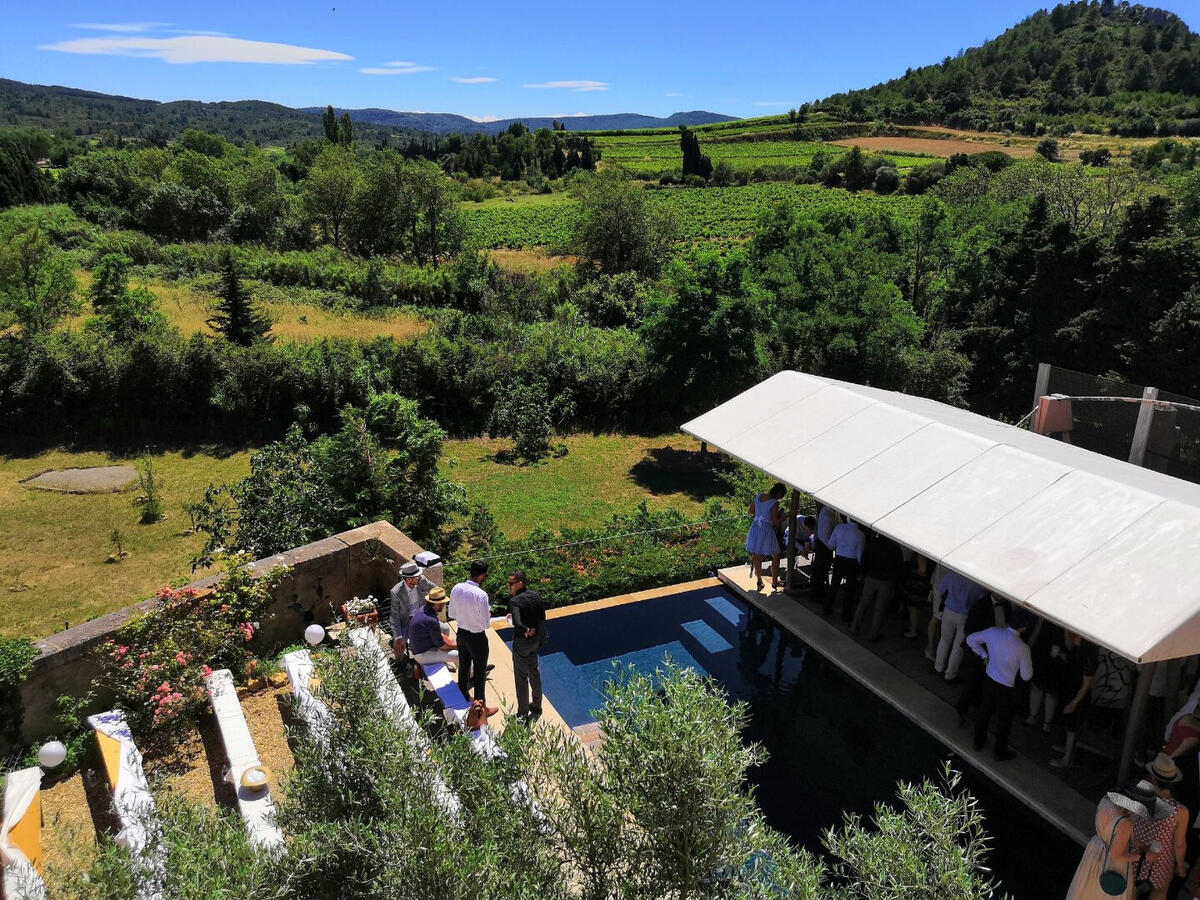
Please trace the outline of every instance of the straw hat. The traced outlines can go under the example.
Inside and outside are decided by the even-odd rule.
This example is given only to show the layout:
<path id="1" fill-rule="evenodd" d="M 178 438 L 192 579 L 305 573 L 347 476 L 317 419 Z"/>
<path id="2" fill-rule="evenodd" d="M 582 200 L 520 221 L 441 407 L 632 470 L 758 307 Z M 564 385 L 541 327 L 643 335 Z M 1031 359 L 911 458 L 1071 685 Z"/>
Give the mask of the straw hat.
<path id="1" fill-rule="evenodd" d="M 253 790 L 262 790 L 267 788 L 272 775 L 271 770 L 264 764 L 249 767 L 244 771 L 239 781 L 242 787 Z"/>
<path id="2" fill-rule="evenodd" d="M 1146 764 L 1145 769 L 1159 784 L 1172 784 L 1177 783 L 1183 779 L 1183 775 L 1171 757 L 1161 751 L 1152 762 Z"/>
<path id="3" fill-rule="evenodd" d="M 447 602 L 445 590 L 439 587 L 436 587 L 429 591 L 426 598 L 428 603 L 433 604 L 438 604 Z"/>

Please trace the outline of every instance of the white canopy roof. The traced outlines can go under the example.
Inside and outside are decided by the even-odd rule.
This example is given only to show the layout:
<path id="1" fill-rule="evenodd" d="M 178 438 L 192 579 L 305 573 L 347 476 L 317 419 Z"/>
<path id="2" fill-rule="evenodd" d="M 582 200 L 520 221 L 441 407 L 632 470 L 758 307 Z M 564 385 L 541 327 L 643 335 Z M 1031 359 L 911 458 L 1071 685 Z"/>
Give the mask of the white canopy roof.
<path id="1" fill-rule="evenodd" d="M 1200 486 L 1114 459 L 931 400 L 796 372 L 782 372 L 682 426 L 682 430 L 760 469 L 1010 599 L 1134 661 L 1155 661 L 1200 653 Z"/>

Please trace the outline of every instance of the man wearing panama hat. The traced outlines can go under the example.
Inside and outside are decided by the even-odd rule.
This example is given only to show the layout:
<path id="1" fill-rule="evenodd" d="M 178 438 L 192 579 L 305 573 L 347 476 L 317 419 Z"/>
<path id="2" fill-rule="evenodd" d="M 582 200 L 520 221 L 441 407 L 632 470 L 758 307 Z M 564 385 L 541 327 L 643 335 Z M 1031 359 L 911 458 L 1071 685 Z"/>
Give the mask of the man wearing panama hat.
<path id="1" fill-rule="evenodd" d="M 459 653 L 455 640 L 445 631 L 439 617 L 448 602 L 444 589 L 436 587 L 428 592 L 425 604 L 414 612 L 409 627 L 409 645 L 414 657 L 418 663 L 425 664 L 440 662 L 452 667 L 457 664 Z"/>

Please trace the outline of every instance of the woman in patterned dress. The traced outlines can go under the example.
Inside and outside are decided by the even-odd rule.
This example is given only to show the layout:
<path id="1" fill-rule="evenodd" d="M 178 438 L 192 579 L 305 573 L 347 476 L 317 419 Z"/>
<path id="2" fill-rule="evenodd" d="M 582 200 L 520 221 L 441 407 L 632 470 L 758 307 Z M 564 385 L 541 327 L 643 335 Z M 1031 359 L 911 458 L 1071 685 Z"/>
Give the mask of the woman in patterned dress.
<path id="1" fill-rule="evenodd" d="M 754 517 L 746 538 L 745 547 L 751 556 L 751 562 L 757 581 L 757 590 L 761 592 L 763 588 L 761 565 L 766 558 L 771 558 L 772 590 L 778 590 L 779 563 L 781 551 L 777 533 L 783 518 L 779 502 L 786 494 L 786 487 L 781 483 L 777 483 L 768 491 L 756 495 L 748 510 Z"/>
<path id="2" fill-rule="evenodd" d="M 1165 818 L 1148 821 L 1143 819 L 1135 821 L 1134 830 L 1135 839 L 1149 846 L 1158 845 L 1161 849 L 1157 857 L 1142 870 L 1142 877 L 1151 883 L 1150 900 L 1165 900 L 1173 878 L 1186 876 L 1186 837 L 1189 815 L 1188 809 L 1172 797 L 1172 787 L 1182 779 L 1182 774 L 1171 757 L 1161 752 L 1146 768 L 1155 792 L 1170 807 L 1171 813 Z"/>

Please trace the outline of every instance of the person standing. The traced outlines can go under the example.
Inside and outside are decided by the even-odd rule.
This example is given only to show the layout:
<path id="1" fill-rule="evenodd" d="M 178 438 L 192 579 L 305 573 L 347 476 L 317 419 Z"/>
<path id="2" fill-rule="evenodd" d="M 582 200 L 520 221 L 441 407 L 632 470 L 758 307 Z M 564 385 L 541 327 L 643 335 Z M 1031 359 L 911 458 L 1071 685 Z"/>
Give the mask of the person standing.
<path id="1" fill-rule="evenodd" d="M 542 716 L 542 692 L 538 656 L 548 637 L 546 625 L 546 603 L 538 593 L 528 588 L 526 572 L 518 570 L 509 575 L 510 606 L 513 628 L 513 668 L 517 702 L 517 716 L 528 721 L 536 720 Z"/>
<path id="2" fill-rule="evenodd" d="M 476 560 L 470 564 L 468 580 L 455 585 L 451 592 L 449 612 L 451 618 L 457 620 L 457 638 L 459 653 L 458 684 L 464 696 L 486 701 L 486 685 L 489 649 L 487 634 L 491 619 L 489 598 L 482 586 L 489 569 L 486 561 Z M 473 688 L 473 696 L 467 692 Z"/>
<path id="3" fill-rule="evenodd" d="M 437 585 L 424 575 L 419 565 L 415 561 L 404 562 L 399 571 L 400 579 L 391 589 L 389 618 L 394 654 L 398 658 L 404 654 L 407 643 L 409 623 L 414 612 L 424 606 L 428 595 Z"/>
<path id="4" fill-rule="evenodd" d="M 883 619 L 894 600 L 897 582 L 904 569 L 903 551 L 896 542 L 877 532 L 873 532 L 867 539 L 862 553 L 861 570 L 863 579 L 862 594 L 852 628 L 852 634 L 867 630 L 866 636 L 872 641 L 880 641 Z"/>
<path id="5" fill-rule="evenodd" d="M 1059 678 L 1058 696 L 1066 702 L 1062 708 L 1062 719 L 1065 730 L 1065 741 L 1061 748 L 1063 756 L 1050 762 L 1050 766 L 1057 768 L 1065 768 L 1071 766 L 1077 736 L 1083 716 L 1089 705 L 1091 684 L 1098 667 L 1098 652 L 1096 647 L 1083 639 L 1078 633 L 1064 629 Z"/>
<path id="6" fill-rule="evenodd" d="M 751 563 L 756 579 L 758 592 L 763 590 L 761 566 L 765 559 L 770 558 L 771 562 L 772 590 L 778 590 L 779 564 L 781 549 L 777 532 L 783 520 L 779 502 L 786 494 L 786 487 L 781 483 L 775 483 L 769 491 L 756 494 L 748 510 L 753 516 L 744 546 L 751 557 Z"/>
<path id="7" fill-rule="evenodd" d="M 1131 787 L 1121 791 L 1108 792 L 1099 802 L 1094 820 L 1094 834 L 1086 846 L 1066 896 L 1066 900 L 1107 900 L 1114 896 L 1132 898 L 1136 890 L 1135 881 L 1136 867 L 1141 861 L 1144 847 L 1134 836 L 1135 823 L 1152 817 L 1150 804 L 1154 803 L 1153 792 L 1143 792 Z M 1100 877 L 1106 871 L 1113 871 L 1125 880 L 1125 892 L 1112 895 L 1101 886 Z"/>
<path id="8" fill-rule="evenodd" d="M 1018 676 L 1028 682 L 1033 674 L 1030 649 L 1022 637 L 1028 626 L 1028 616 L 1015 610 L 1005 617 L 1009 624 L 991 627 L 967 636 L 969 648 L 986 661 L 986 667 L 981 700 L 974 736 L 974 748 L 981 751 L 986 743 L 989 723 L 994 713 L 997 719 L 993 756 L 997 761 L 1013 759 L 1016 755 L 1007 744 L 1015 712 L 1017 699 L 1015 683 Z"/>
<path id="9" fill-rule="evenodd" d="M 1139 819 L 1134 822 L 1134 838 L 1149 846 L 1158 848 L 1157 856 L 1141 874 L 1151 885 L 1150 900 L 1166 900 L 1168 890 L 1174 877 L 1185 878 L 1188 873 L 1186 861 L 1186 839 L 1189 816 L 1189 810 L 1172 796 L 1172 788 L 1184 778 L 1172 758 L 1161 753 L 1145 767 L 1150 777 L 1149 782 L 1141 782 L 1139 786 L 1152 785 L 1158 797 L 1170 810 L 1169 814 L 1157 819 Z"/>
<path id="10" fill-rule="evenodd" d="M 831 506 L 821 505 L 818 512 L 813 548 L 813 558 L 810 594 L 813 599 L 824 599 L 829 589 L 828 584 L 832 559 L 832 551 L 829 544 L 834 528 L 838 525 L 836 512 Z"/>
<path id="11" fill-rule="evenodd" d="M 832 582 L 830 592 L 824 604 L 823 614 L 827 617 L 831 614 L 838 600 L 842 599 L 842 621 L 850 622 L 853 617 L 859 583 L 860 565 L 866 538 L 855 522 L 844 516 L 843 521 L 832 532 L 829 545 L 834 554 Z"/>
<path id="12" fill-rule="evenodd" d="M 947 570 L 938 590 L 941 598 L 944 602 L 941 624 L 941 635 L 936 654 L 934 666 L 936 673 L 943 674 L 947 682 L 956 682 L 964 648 L 968 615 L 975 603 L 984 602 L 988 595 L 986 589 L 956 572 Z"/>

